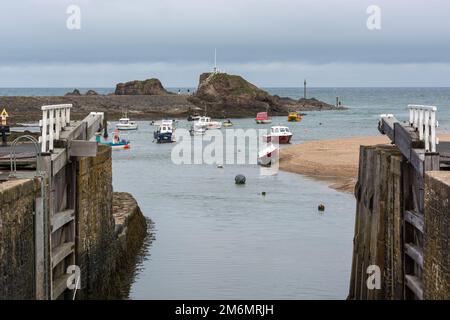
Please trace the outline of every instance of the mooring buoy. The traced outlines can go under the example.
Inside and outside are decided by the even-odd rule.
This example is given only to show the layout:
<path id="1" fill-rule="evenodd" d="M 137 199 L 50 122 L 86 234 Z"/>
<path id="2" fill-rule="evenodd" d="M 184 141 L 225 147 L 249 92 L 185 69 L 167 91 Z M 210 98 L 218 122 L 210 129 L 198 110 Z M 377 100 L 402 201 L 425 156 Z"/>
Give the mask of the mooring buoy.
<path id="1" fill-rule="evenodd" d="M 264 190 L 261 194 L 262 196 L 266 196 L 266 192 Z"/>
<path id="2" fill-rule="evenodd" d="M 235 180 L 235 184 L 245 184 L 246 182 L 246 177 L 244 175 L 240 174 L 238 174 L 237 176 L 236 174 Z"/>

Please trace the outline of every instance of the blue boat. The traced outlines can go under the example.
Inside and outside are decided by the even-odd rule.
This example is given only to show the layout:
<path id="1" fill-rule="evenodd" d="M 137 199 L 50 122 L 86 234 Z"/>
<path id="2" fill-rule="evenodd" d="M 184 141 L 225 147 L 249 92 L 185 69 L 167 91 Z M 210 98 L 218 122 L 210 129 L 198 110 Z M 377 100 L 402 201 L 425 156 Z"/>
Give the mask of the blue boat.
<path id="1" fill-rule="evenodd" d="M 174 132 L 175 130 L 173 124 L 173 120 L 162 120 L 160 125 L 156 131 L 154 133 L 154 139 L 155 139 L 157 143 L 171 143 L 175 141 Z"/>
<path id="2" fill-rule="evenodd" d="M 128 139 L 120 138 L 118 130 L 114 130 L 116 131 L 113 131 L 113 140 L 111 141 L 103 140 L 102 142 L 100 135 L 96 135 L 96 141 L 101 144 L 109 146 L 113 149 L 129 149 L 130 147 L 130 142 Z"/>

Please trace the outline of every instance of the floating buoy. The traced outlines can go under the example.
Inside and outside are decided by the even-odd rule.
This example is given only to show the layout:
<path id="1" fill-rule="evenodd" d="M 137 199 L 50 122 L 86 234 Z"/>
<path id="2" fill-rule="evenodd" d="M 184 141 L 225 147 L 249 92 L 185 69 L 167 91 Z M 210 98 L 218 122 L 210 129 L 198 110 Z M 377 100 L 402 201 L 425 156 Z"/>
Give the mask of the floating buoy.
<path id="1" fill-rule="evenodd" d="M 266 192 L 264 190 L 261 194 L 262 196 L 266 196 Z"/>
<path id="2" fill-rule="evenodd" d="M 217 164 L 217 168 L 223 168 L 223 165 L 219 164 L 218 166 Z"/>
<path id="3" fill-rule="evenodd" d="M 240 174 L 238 174 L 237 176 L 236 174 L 235 180 L 235 184 L 245 184 L 246 180 L 246 177 L 244 175 Z"/>
<path id="4" fill-rule="evenodd" d="M 325 211 L 325 205 L 323 204 L 319 204 L 318 209 L 320 211 Z"/>

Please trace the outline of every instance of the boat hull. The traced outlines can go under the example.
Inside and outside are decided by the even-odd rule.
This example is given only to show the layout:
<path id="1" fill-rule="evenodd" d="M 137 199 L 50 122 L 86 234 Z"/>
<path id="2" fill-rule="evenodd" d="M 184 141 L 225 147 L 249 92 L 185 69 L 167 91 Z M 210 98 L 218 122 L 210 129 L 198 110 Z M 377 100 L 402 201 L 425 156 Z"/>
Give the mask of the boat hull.
<path id="1" fill-rule="evenodd" d="M 113 149 L 117 150 L 118 149 L 128 149 L 130 148 L 130 144 L 129 142 L 123 143 L 119 143 L 105 142 L 101 142 L 101 144 L 108 146 L 109 146 Z"/>
<path id="2" fill-rule="evenodd" d="M 293 135 L 286 135 L 278 136 L 270 135 L 266 135 L 264 136 L 263 137 L 263 141 L 266 142 L 272 142 L 280 144 L 289 144 L 291 140 L 292 136 Z"/>
<path id="3" fill-rule="evenodd" d="M 259 124 L 268 124 L 272 123 L 271 119 L 267 119 L 263 120 L 259 119 L 255 119 L 256 123 Z"/>
<path id="4" fill-rule="evenodd" d="M 279 157 L 279 148 L 271 144 L 269 144 L 264 150 L 259 153 L 258 158 L 258 164 L 262 166 L 270 166 L 274 163 L 278 161 Z"/>
<path id="5" fill-rule="evenodd" d="M 161 133 L 155 132 L 154 134 L 154 138 L 155 138 L 157 143 L 170 143 L 174 142 L 173 135 L 172 133 Z"/>
<path id="6" fill-rule="evenodd" d="M 137 130 L 138 128 L 138 126 L 136 125 L 116 125 L 116 129 L 123 131 L 130 130 Z"/>

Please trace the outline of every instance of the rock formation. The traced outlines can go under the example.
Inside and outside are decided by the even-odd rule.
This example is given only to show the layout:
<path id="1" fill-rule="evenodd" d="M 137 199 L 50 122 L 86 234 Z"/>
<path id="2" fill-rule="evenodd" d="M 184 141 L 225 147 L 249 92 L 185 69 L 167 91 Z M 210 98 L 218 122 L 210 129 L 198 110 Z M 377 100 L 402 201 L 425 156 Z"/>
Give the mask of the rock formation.
<path id="1" fill-rule="evenodd" d="M 98 95 L 98 93 L 96 91 L 92 90 L 88 90 L 85 95 L 87 96 Z"/>
<path id="2" fill-rule="evenodd" d="M 71 92 L 69 92 L 64 95 L 66 96 L 81 96 L 81 94 L 79 90 L 77 89 L 75 89 Z"/>
<path id="3" fill-rule="evenodd" d="M 139 81 L 137 80 L 124 83 L 120 83 L 116 85 L 115 95 L 166 95 L 170 94 L 162 85 L 158 79 L 153 78 L 148 80 Z"/>
<path id="4" fill-rule="evenodd" d="M 259 111 L 268 111 L 273 115 L 284 115 L 290 110 L 302 111 L 305 110 L 327 110 L 334 109 L 334 106 L 315 99 L 302 99 L 298 101 L 290 98 L 284 98 L 277 96 L 273 96 L 265 91 L 260 89 L 240 76 L 223 73 L 203 73 L 200 77 L 198 88 L 194 96 L 190 97 L 189 101 L 195 105 L 207 109 L 209 114 L 215 117 L 232 115 L 235 116 L 247 116 L 255 114 Z"/>

